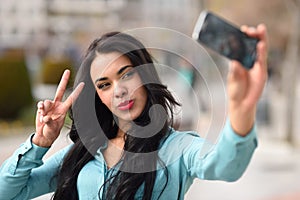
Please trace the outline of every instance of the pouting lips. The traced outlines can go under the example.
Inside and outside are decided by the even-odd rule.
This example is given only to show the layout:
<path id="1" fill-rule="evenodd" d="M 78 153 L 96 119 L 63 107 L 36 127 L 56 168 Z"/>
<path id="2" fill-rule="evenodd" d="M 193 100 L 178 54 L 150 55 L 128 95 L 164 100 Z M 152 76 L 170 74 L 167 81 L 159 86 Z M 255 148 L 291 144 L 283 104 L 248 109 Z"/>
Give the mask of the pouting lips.
<path id="1" fill-rule="evenodd" d="M 118 107 L 120 110 L 128 110 L 132 108 L 134 104 L 134 101 L 132 100 L 127 100 L 129 101 L 125 101 L 119 104 Z"/>

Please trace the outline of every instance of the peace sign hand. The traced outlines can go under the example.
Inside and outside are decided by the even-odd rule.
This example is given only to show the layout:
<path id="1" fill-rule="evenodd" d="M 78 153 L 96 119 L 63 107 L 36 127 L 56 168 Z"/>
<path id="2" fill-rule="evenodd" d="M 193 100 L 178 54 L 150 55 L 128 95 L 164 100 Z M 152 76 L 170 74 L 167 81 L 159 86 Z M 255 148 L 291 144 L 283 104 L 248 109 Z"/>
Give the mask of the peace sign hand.
<path id="1" fill-rule="evenodd" d="M 66 115 L 73 102 L 77 99 L 84 86 L 84 83 L 80 83 L 76 88 L 64 102 L 62 101 L 67 85 L 70 75 L 70 71 L 66 69 L 58 86 L 54 100 L 47 100 L 41 101 L 37 104 L 36 125 L 36 133 L 32 139 L 32 142 L 37 145 L 43 147 L 50 147 L 59 135 L 64 123 Z"/>

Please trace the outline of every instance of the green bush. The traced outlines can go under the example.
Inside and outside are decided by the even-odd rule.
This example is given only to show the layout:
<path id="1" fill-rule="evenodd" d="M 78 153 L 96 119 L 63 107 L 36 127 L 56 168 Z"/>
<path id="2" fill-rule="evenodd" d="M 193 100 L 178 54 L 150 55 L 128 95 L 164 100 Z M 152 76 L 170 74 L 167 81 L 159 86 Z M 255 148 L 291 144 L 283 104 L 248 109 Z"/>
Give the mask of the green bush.
<path id="1" fill-rule="evenodd" d="M 45 58 L 43 62 L 42 70 L 41 75 L 41 82 L 45 84 L 52 84 L 56 85 L 58 84 L 65 69 L 69 69 L 71 72 L 71 77 L 69 81 L 69 86 L 73 85 L 74 69 L 72 66 L 73 64 L 71 60 L 69 59 L 61 59 L 59 60 L 51 58 Z"/>
<path id="2" fill-rule="evenodd" d="M 33 99 L 31 91 L 30 78 L 26 66 L 24 56 L 16 52 L 12 52 L 14 53 L 7 54 L 0 58 L 0 119 L 4 119 L 6 120 L 13 119 L 17 118 L 21 111 L 28 106 L 32 104 Z"/>

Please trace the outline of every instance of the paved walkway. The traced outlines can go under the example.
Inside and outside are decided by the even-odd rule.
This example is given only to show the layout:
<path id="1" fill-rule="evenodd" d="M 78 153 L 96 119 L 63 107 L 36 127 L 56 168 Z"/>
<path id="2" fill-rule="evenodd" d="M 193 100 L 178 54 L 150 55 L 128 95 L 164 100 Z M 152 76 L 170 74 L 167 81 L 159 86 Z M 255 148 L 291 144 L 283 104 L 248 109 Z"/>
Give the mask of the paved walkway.
<path id="1" fill-rule="evenodd" d="M 228 183 L 217 181 L 206 181 L 196 180 L 195 182 L 186 196 L 186 199 L 191 200 L 196 200 L 200 199 L 209 200 L 220 200 L 218 199 L 227 200 L 300 200 L 300 186 L 299 182 L 300 178 L 300 149 L 294 149 L 284 143 L 273 141 L 260 140 L 258 149 L 257 149 L 251 162 L 242 178 L 236 182 L 232 183 Z"/>
<path id="2" fill-rule="evenodd" d="M 259 146 L 247 170 L 241 179 L 233 183 L 229 183 L 218 181 L 210 181 L 196 180 L 188 192 L 185 199 L 190 200 L 220 200 L 218 199 L 227 200 L 300 200 L 300 186 L 299 182 L 300 178 L 300 149 L 295 149 L 284 143 L 277 141 L 261 137 L 259 142 Z M 17 135 L 1 137 L 0 142 L 0 164 L 28 137 L 29 133 L 24 135 Z M 53 153 L 64 146 L 70 143 L 65 134 L 62 134 L 53 146 L 53 148 L 47 153 L 46 157 L 50 156 Z M 45 195 L 34 200 L 49 200 L 51 195 Z"/>

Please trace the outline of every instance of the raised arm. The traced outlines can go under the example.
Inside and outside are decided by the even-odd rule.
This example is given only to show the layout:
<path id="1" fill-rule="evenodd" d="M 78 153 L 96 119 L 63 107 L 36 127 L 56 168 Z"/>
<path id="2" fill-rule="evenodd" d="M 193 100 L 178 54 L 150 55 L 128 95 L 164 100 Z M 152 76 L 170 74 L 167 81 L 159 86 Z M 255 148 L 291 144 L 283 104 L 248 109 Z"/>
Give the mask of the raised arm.
<path id="1" fill-rule="evenodd" d="M 186 165 L 192 177 L 197 177 L 202 179 L 234 181 L 241 177 L 248 165 L 250 161 L 257 144 L 255 122 L 256 105 L 261 95 L 267 79 L 267 39 L 266 28 L 264 25 L 260 25 L 256 28 L 242 27 L 242 30 L 251 36 L 256 37 L 260 40 L 257 45 L 257 59 L 252 69 L 246 70 L 238 61 L 231 61 L 230 71 L 228 75 L 229 119 L 226 124 L 217 145 L 210 151 L 203 155 L 201 153 L 203 146 L 203 141 L 200 139 L 194 139 L 194 143 L 191 144 L 186 154 Z"/>
<path id="2" fill-rule="evenodd" d="M 257 28 L 244 26 L 240 29 L 250 36 L 255 37 L 259 39 L 257 46 L 257 58 L 255 63 L 252 69 L 248 70 L 242 67 L 240 63 L 236 61 L 231 61 L 230 71 L 228 75 L 228 85 L 229 107 L 229 116 L 231 125 L 235 132 L 240 135 L 243 136 L 247 135 L 253 126 L 255 118 L 256 108 L 257 103 L 261 95 L 267 79 L 267 63 L 268 45 L 266 29 L 265 25 L 262 24 L 257 26 Z"/>

